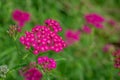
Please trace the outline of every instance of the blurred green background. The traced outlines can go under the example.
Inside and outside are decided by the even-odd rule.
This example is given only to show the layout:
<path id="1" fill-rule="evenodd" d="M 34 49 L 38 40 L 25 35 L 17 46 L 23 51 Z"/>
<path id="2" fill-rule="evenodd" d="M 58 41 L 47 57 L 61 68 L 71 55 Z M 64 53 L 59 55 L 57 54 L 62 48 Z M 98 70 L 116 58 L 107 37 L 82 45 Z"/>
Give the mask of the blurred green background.
<path id="1" fill-rule="evenodd" d="M 84 14 L 93 12 L 98 13 L 104 17 L 106 19 L 112 19 L 119 23 L 120 19 L 120 0 L 0 0 L 0 65 L 8 65 L 9 69 L 14 69 L 7 74 L 7 78 L 4 80 L 22 80 L 23 78 L 18 74 L 18 70 L 25 64 L 36 60 L 35 56 L 24 49 L 24 46 L 21 45 L 18 39 L 17 43 L 12 40 L 7 33 L 7 31 L 9 27 L 9 25 L 15 24 L 15 23 L 12 19 L 11 12 L 16 9 L 20 9 L 31 13 L 31 21 L 25 25 L 24 30 L 29 30 L 37 24 L 43 24 L 44 20 L 51 18 L 56 20 L 60 22 L 63 29 L 63 30 L 60 34 L 64 39 L 64 34 L 65 30 L 70 29 L 76 30 L 80 28 L 84 25 Z M 50 72 L 46 75 L 45 73 L 43 80 L 48 80 L 44 77 L 46 77 L 50 80 L 119 80 L 120 78 L 118 74 L 118 70 L 114 69 L 113 58 L 111 54 L 112 53 L 105 53 L 102 51 L 102 47 L 107 43 L 111 42 L 115 42 L 119 41 L 119 32 L 118 32 L 109 26 L 105 24 L 106 29 L 103 29 L 99 30 L 93 27 L 92 30 L 93 30 L 92 34 L 89 35 L 85 34 L 81 34 L 80 39 L 80 41 L 64 49 L 64 51 L 57 54 L 54 52 L 49 51 L 49 52 L 39 55 L 48 55 L 48 56 L 56 59 L 57 61 L 57 69 Z M 30 54 L 25 61 L 21 60 L 20 58 L 25 56 L 28 52 Z M 17 50 L 15 47 L 15 42 L 21 54 L 21 56 L 17 56 Z M 113 33 L 109 32 L 113 30 Z"/>

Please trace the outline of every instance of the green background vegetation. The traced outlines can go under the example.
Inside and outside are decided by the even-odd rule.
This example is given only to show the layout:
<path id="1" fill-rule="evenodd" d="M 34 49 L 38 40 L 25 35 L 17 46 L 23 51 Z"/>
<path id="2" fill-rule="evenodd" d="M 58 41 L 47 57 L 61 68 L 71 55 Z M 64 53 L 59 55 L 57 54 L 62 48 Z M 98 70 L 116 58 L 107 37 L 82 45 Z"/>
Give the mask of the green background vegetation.
<path id="1" fill-rule="evenodd" d="M 12 19 L 11 14 L 13 10 L 18 9 L 19 9 L 30 12 L 31 16 L 31 21 L 25 25 L 24 30 L 29 30 L 37 24 L 43 24 L 44 20 L 51 18 L 56 20 L 60 22 L 63 29 L 63 30 L 60 34 L 64 39 L 64 34 L 65 30 L 70 29 L 76 30 L 80 28 L 84 25 L 84 14 L 93 12 L 98 13 L 103 16 L 104 16 L 104 18 L 109 20 L 110 19 L 116 20 L 118 23 L 120 19 L 120 0 L 0 0 L 0 65 L 8 65 L 8 66 L 11 71 L 7 74 L 7 78 L 4 80 L 22 80 L 22 77 L 18 74 L 18 70 L 25 65 L 30 62 L 32 62 L 36 60 L 35 56 L 24 49 L 24 46 L 21 45 L 19 41 L 15 42 L 11 39 L 7 33 L 7 31 L 9 27 L 9 25 L 15 24 L 15 23 Z M 85 34 L 81 34 L 80 39 L 81 37 L 80 41 L 64 49 L 64 51 L 57 54 L 57 53 L 51 51 L 44 53 L 39 54 L 42 55 L 48 55 L 48 56 L 56 59 L 57 61 L 57 69 L 44 75 L 44 80 L 96 80 L 119 80 L 120 78 L 118 74 L 118 70 L 114 69 L 113 58 L 111 54 L 112 53 L 105 53 L 101 50 L 105 43 L 115 42 L 119 40 L 119 32 L 115 30 L 109 26 L 105 24 L 106 29 L 97 29 L 93 27 L 92 28 L 93 32 L 89 35 Z M 31 54 L 24 60 L 22 58 L 27 54 Z M 20 57 L 17 53 L 17 51 L 20 51 Z M 18 46 L 18 50 L 16 49 L 15 44 Z M 113 29 L 113 33 L 109 32 Z"/>

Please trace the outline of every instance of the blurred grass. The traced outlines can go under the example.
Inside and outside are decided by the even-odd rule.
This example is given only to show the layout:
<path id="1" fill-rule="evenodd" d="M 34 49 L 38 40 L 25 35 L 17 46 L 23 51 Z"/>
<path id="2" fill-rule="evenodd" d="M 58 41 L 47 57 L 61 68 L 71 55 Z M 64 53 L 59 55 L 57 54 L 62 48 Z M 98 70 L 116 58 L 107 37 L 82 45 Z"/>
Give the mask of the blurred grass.
<path id="1" fill-rule="evenodd" d="M 59 34 L 63 36 L 64 32 L 68 29 L 72 29 L 76 30 L 80 28 L 81 28 L 84 23 L 83 15 L 86 13 L 95 12 L 100 14 L 106 18 L 107 19 L 113 18 L 114 19 L 119 22 L 120 18 L 120 10 L 119 12 L 120 6 L 120 0 L 108 0 L 110 1 L 104 0 L 0 0 L 0 65 L 7 64 L 10 68 L 14 67 L 22 62 L 29 63 L 27 62 L 34 61 L 35 59 L 34 55 L 30 54 L 26 60 L 18 59 L 18 57 L 14 42 L 10 38 L 7 33 L 6 31 L 8 30 L 8 26 L 16 23 L 12 20 L 11 15 L 12 11 L 16 9 L 21 9 L 30 12 L 31 16 L 31 22 L 27 24 L 24 28 L 24 30 L 29 30 L 37 24 L 43 24 L 44 20 L 50 18 L 56 19 L 60 22 L 63 29 L 63 30 L 64 31 Z M 50 80 L 118 80 L 120 79 L 117 72 L 118 72 L 113 66 L 113 59 L 110 53 L 106 54 L 102 52 L 102 47 L 105 43 L 114 41 L 118 41 L 119 37 L 119 34 L 112 34 L 108 32 L 112 29 L 111 28 L 107 31 L 99 30 L 92 28 L 93 30 L 92 34 L 88 35 L 84 34 L 81 35 L 81 37 L 80 41 L 73 45 L 68 47 L 62 52 L 58 54 L 57 54 L 53 52 L 48 52 L 41 55 L 47 55 L 56 59 L 57 60 L 58 58 L 57 69 L 48 74 L 50 75 L 49 76 Z M 8 74 L 8 75 L 6 80 L 22 80 L 22 77 L 19 76 L 17 71 L 13 71 Z M 26 55 L 26 53 L 28 53 L 21 44 L 20 45 L 18 40 L 17 46 L 18 44 L 20 49 L 22 53 L 22 56 Z"/>

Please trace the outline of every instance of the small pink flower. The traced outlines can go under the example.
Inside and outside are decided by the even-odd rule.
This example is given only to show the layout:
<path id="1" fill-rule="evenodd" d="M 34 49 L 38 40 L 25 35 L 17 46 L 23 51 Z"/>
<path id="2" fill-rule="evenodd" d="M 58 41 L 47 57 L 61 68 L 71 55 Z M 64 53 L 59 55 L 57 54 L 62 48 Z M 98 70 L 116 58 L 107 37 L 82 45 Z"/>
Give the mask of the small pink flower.
<path id="1" fill-rule="evenodd" d="M 51 70 L 56 68 L 56 62 L 53 58 L 49 58 L 46 56 L 41 56 L 43 57 L 38 57 L 38 64 L 46 71 L 47 70 Z"/>
<path id="2" fill-rule="evenodd" d="M 66 29 L 65 35 L 66 39 L 66 43 L 69 45 L 75 43 L 73 42 L 79 41 L 80 37 L 80 31 L 67 30 Z"/>
<path id="3" fill-rule="evenodd" d="M 108 20 L 108 24 L 113 25 L 111 26 L 115 26 L 116 22 L 113 20 Z"/>
<path id="4" fill-rule="evenodd" d="M 30 69 L 26 71 L 24 75 L 23 75 L 25 80 L 42 80 L 42 73 L 36 68 L 30 68 Z"/>
<path id="5" fill-rule="evenodd" d="M 19 10 L 17 9 L 13 11 L 12 16 L 13 20 L 17 22 L 17 23 L 20 28 L 19 28 L 20 30 L 22 26 L 23 27 L 24 26 L 26 22 L 30 21 L 30 14 L 27 12 L 25 12 L 21 10 Z"/>
<path id="6" fill-rule="evenodd" d="M 117 49 L 114 53 L 113 51 L 113 56 L 116 57 L 120 57 L 120 49 L 118 51 Z"/>
<path id="7" fill-rule="evenodd" d="M 114 61 L 114 67 L 118 69 L 120 69 L 120 49 L 116 50 L 114 53 L 113 51 Z"/>
<path id="8" fill-rule="evenodd" d="M 90 13 L 92 14 L 86 14 L 85 17 L 86 22 L 93 25 L 97 28 L 103 28 L 104 27 L 103 24 L 104 20 L 105 21 L 103 17 L 95 13 Z"/>
<path id="9" fill-rule="evenodd" d="M 110 44 L 106 44 L 103 48 L 104 53 L 105 52 L 108 52 L 110 49 L 111 45 Z"/>
<path id="10" fill-rule="evenodd" d="M 119 68 L 120 70 L 120 57 L 116 57 L 114 60 L 114 66 L 115 68 Z"/>
<path id="11" fill-rule="evenodd" d="M 91 32 L 91 28 L 88 26 L 84 25 L 82 29 L 85 33 L 90 34 Z"/>

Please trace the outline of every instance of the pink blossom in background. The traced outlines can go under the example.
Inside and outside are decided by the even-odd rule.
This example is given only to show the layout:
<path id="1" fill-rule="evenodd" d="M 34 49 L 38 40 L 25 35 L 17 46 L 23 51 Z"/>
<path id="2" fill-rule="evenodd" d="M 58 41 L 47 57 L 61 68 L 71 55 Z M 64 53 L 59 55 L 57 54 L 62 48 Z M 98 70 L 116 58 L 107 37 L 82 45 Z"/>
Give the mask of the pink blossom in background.
<path id="1" fill-rule="evenodd" d="M 116 22 L 113 20 L 108 20 L 108 24 L 113 25 L 111 26 L 115 26 Z"/>
<path id="2" fill-rule="evenodd" d="M 65 36 L 67 45 L 70 45 L 80 40 L 80 31 L 67 30 L 66 29 Z"/>
<path id="3" fill-rule="evenodd" d="M 86 14 L 85 17 L 86 22 L 93 25 L 97 28 L 103 28 L 103 22 L 105 21 L 103 17 L 98 14 L 94 13 L 90 13 L 92 14 Z"/>
<path id="4" fill-rule="evenodd" d="M 14 21 L 16 21 L 18 26 L 20 27 L 18 31 L 20 31 L 22 27 L 26 24 L 26 22 L 30 21 L 30 14 L 27 12 L 22 11 L 22 10 L 17 9 L 12 12 L 12 17 Z"/>
<path id="5" fill-rule="evenodd" d="M 108 52 L 110 49 L 111 45 L 110 44 L 106 44 L 105 46 L 104 44 L 103 50 L 104 52 Z"/>
<path id="6" fill-rule="evenodd" d="M 29 68 L 31 69 L 27 70 L 23 76 L 25 80 L 42 80 L 42 73 L 36 68 Z"/>
<path id="7" fill-rule="evenodd" d="M 115 56 L 114 61 L 114 66 L 115 68 L 119 68 L 120 70 L 120 49 L 119 49 L 114 52 L 113 53 L 114 58 Z"/>
<path id="8" fill-rule="evenodd" d="M 120 49 L 118 51 L 117 49 L 114 53 L 113 51 L 113 56 L 116 57 L 120 57 Z"/>
<path id="9" fill-rule="evenodd" d="M 116 57 L 114 60 L 114 67 L 120 69 L 120 57 Z"/>
<path id="10" fill-rule="evenodd" d="M 91 32 L 91 28 L 88 26 L 84 25 L 82 28 L 82 29 L 85 33 L 90 34 Z"/>

